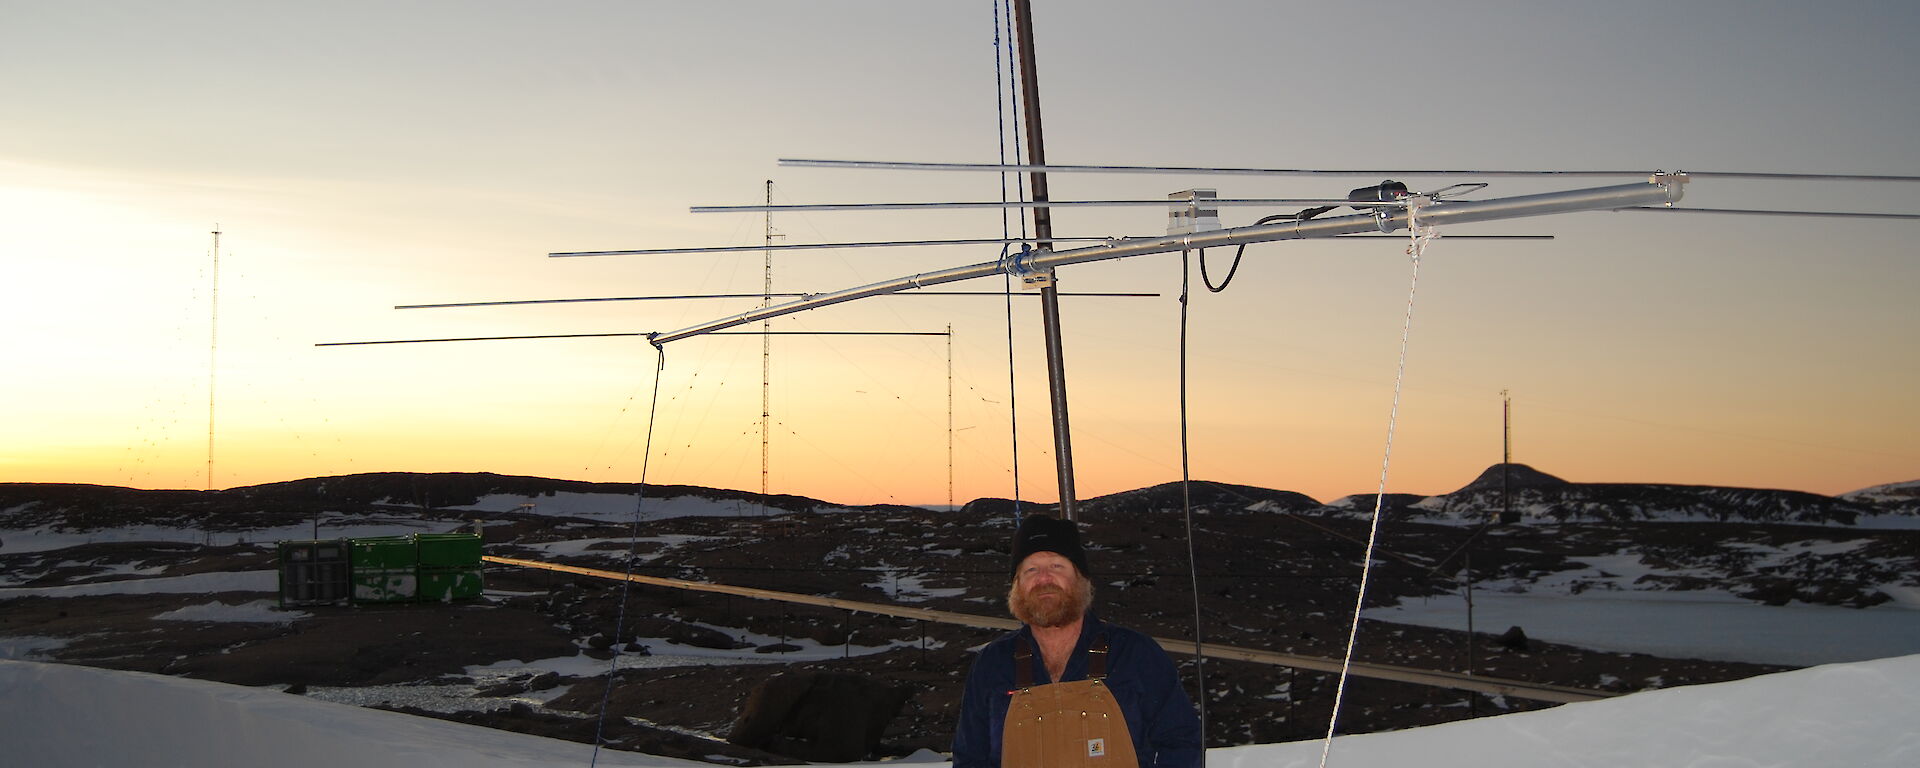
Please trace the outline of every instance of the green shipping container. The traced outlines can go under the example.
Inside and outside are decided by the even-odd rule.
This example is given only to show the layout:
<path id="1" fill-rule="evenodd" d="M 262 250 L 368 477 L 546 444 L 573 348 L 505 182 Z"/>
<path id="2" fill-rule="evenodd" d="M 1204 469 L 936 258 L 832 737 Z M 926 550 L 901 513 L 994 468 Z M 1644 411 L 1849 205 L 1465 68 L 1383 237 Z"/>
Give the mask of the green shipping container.
<path id="1" fill-rule="evenodd" d="M 352 600 L 357 603 L 380 603 L 413 601 L 418 593 L 417 554 L 416 545 L 412 537 L 378 537 L 351 540 L 352 583 Z"/>
<path id="2" fill-rule="evenodd" d="M 443 566 L 439 567 L 423 565 L 419 569 L 419 600 L 424 601 L 447 601 L 480 598 L 483 588 L 483 579 L 479 565 L 467 566 Z"/>
<path id="3" fill-rule="evenodd" d="M 389 536 L 351 539 L 351 562 L 355 568 L 411 569 L 418 564 L 415 543 L 411 536 Z"/>
<path id="4" fill-rule="evenodd" d="M 413 538 L 418 544 L 418 563 L 423 568 L 459 567 L 477 569 L 481 561 L 481 539 L 479 535 L 470 533 L 450 533 L 446 534 L 415 534 Z"/>

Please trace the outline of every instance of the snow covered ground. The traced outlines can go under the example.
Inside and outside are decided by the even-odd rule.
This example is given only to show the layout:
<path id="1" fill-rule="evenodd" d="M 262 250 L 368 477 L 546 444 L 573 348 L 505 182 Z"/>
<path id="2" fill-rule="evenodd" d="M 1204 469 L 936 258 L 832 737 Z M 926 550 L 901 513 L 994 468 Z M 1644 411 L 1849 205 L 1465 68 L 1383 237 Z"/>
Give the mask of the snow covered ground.
<path id="1" fill-rule="evenodd" d="M 130 579 L 62 586 L 0 589 L 0 601 L 20 597 L 72 597 L 114 594 L 193 594 L 227 592 L 278 592 L 278 572 L 271 570 L 202 573 L 183 576 Z"/>
<path id="2" fill-rule="evenodd" d="M 1420 766 L 1424 768 L 1534 768 L 1545 765 L 1617 768 L 1653 766 L 1846 766 L 1850 768 L 1909 768 L 1920 763 L 1920 730 L 1912 727 L 1913 714 L 1920 711 L 1920 655 L 1851 664 L 1830 665 L 1720 684 L 1686 687 L 1405 731 L 1337 738 L 1331 745 L 1329 766 Z M 52 768 L 68 766 L 275 766 L 279 768 L 331 768 L 338 765 L 473 768 L 588 766 L 591 746 L 315 700 L 273 690 L 65 665 L 0 660 L 0 743 L 8 746 L 8 764 Z M 1214 768 L 1301 768 L 1320 764 L 1321 741 L 1213 749 L 1207 763 Z M 603 751 L 597 764 L 628 767 L 701 765 L 667 758 Z"/>
<path id="3" fill-rule="evenodd" d="M 1920 655 L 1853 664 L 1824 666 L 1725 683 L 1647 692 L 1611 699 L 1396 732 L 1343 737 L 1333 742 L 1328 766 L 1419 766 L 1423 768 L 1528 768 L 1563 766 L 1586 768 L 1642 768 L 1648 766 L 1733 768 L 1745 766 L 1887 768 L 1920 766 L 1920 731 L 1913 727 L 1913 714 L 1920 711 Z M 1214 768 L 1301 768 L 1318 765 L 1322 746 L 1318 741 L 1212 750 L 1207 763 Z"/>
<path id="4" fill-rule="evenodd" d="M 883 563 L 877 565 L 878 577 L 864 586 L 886 593 L 891 600 L 898 603 L 919 603 L 942 597 L 957 597 L 965 595 L 967 590 L 963 587 L 943 588 L 927 586 L 928 575 L 910 573 L 908 568 Z"/>
<path id="5" fill-rule="evenodd" d="M 311 617 L 307 612 L 280 609 L 276 600 L 258 600 L 236 604 L 231 604 L 217 600 L 161 613 L 153 617 L 158 620 L 213 622 L 290 624 L 300 619 Z"/>
<path id="6" fill-rule="evenodd" d="M 1767 606 L 1722 590 L 1672 590 L 1663 586 L 1685 576 L 1715 577 L 1714 572 L 1650 565 L 1643 555 L 1623 552 L 1577 558 L 1585 567 L 1540 576 L 1482 582 L 1474 591 L 1475 631 L 1497 633 L 1517 625 L 1532 639 L 1606 651 L 1643 653 L 1666 657 L 1790 665 L 1805 665 L 1857 661 L 1920 653 L 1920 590 L 1893 584 L 1879 587 L 1892 601 L 1867 609 L 1797 603 L 1781 606 Z M 1368 610 L 1370 620 L 1462 630 L 1467 627 L 1465 598 L 1458 594 L 1402 602 L 1399 606 Z M 1857 550 L 1868 542 L 1845 537 L 1837 540 L 1803 541 L 1779 547 L 1734 543 L 1729 545 L 1756 554 L 1750 568 L 1771 567 L 1804 556 L 1829 557 Z"/>
<path id="7" fill-rule="evenodd" d="M 16 529 L 0 529 L 0 554 L 16 554 L 63 549 L 87 544 L 126 542 L 172 542 L 219 546 L 253 543 L 267 547 L 280 540 L 309 540 L 314 538 L 316 528 L 311 522 L 298 525 L 228 531 L 208 531 L 188 528 L 160 526 L 138 526 L 80 530 L 68 530 L 50 526 Z M 340 538 L 393 536 L 444 531 L 449 526 L 445 522 L 382 519 L 370 520 L 363 517 L 334 515 L 321 518 L 318 530 L 320 538 Z"/>
<path id="8" fill-rule="evenodd" d="M 314 700 L 269 689 L 248 688 L 181 678 L 53 664 L 0 661 L 0 744 L 7 745 L 8 765 L 54 768 L 219 767 L 331 768 L 342 765 L 423 768 L 475 768 L 586 765 L 593 750 L 590 745 L 521 735 L 486 728 Z M 704 764 L 647 756 L 603 752 L 599 763 L 610 766 L 679 766 Z"/>
<path id="9" fill-rule="evenodd" d="M 1692 592 L 1584 592 L 1578 595 L 1507 594 L 1475 590 L 1474 603 L 1475 630 L 1494 633 L 1519 625 L 1530 639 L 1606 651 L 1643 653 L 1666 657 L 1790 665 L 1805 665 L 1864 660 L 1920 653 L 1920 611 L 1891 604 L 1865 609 L 1811 605 L 1765 606 L 1722 593 Z M 1456 594 L 1367 611 L 1368 619 L 1438 628 L 1465 629 L 1465 600 Z"/>
<path id="10" fill-rule="evenodd" d="M 548 557 L 563 556 L 577 556 L 597 553 L 605 558 L 617 561 L 624 560 L 630 549 L 643 550 L 651 547 L 653 551 L 640 551 L 638 562 L 650 562 L 687 543 L 708 540 L 709 536 L 667 535 L 636 537 L 574 539 L 521 545 L 526 548 L 537 551 Z"/>

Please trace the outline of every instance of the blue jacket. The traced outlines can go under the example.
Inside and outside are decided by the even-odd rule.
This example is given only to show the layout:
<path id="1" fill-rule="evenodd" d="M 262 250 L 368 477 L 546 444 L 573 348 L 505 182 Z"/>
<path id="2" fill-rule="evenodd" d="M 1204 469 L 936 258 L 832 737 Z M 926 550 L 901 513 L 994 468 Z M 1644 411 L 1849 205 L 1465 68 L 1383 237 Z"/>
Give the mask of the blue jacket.
<path id="1" fill-rule="evenodd" d="M 1152 639 L 1138 632 L 1107 624 L 1089 613 L 1060 683 L 1087 679 L 1089 650 L 1097 635 L 1104 632 L 1109 646 L 1107 685 L 1121 709 L 1142 767 L 1200 768 L 1202 761 L 1200 724 L 1171 659 Z M 984 646 L 973 663 L 963 696 L 953 749 L 953 768 L 998 768 L 1001 756 L 1002 732 L 1014 684 L 1014 647 L 1017 636 L 1031 636 L 1031 630 L 1024 626 Z M 1032 658 L 1034 685 L 1053 683 L 1038 652 Z"/>

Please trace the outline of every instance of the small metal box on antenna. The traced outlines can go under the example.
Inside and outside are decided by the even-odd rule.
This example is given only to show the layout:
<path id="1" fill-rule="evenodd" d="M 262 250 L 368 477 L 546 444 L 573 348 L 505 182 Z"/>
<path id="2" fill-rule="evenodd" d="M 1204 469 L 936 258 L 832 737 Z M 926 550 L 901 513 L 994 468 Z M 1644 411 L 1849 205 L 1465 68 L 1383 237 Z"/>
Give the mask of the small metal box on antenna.
<path id="1" fill-rule="evenodd" d="M 1211 202 L 1218 199 L 1217 189 L 1197 188 L 1169 194 L 1169 217 L 1167 234 L 1174 235 L 1219 230 L 1222 226 L 1219 219 L 1218 210 Z"/>
<path id="2" fill-rule="evenodd" d="M 1055 283 L 1053 269 L 1046 269 L 1037 271 L 1027 272 L 1020 274 L 1021 286 L 1023 290 L 1041 290 L 1047 288 L 1054 287 Z"/>

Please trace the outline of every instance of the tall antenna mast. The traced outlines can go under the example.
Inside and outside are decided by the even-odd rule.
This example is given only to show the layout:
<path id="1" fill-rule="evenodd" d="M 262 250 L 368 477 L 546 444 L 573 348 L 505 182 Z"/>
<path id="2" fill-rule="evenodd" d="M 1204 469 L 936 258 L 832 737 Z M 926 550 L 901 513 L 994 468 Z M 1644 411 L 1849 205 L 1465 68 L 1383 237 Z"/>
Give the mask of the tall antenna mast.
<path id="1" fill-rule="evenodd" d="M 1509 391 L 1504 389 L 1500 392 L 1503 400 L 1503 448 L 1502 471 L 1502 509 L 1499 520 L 1503 523 L 1517 522 L 1517 518 L 1512 508 L 1510 486 L 1510 480 L 1512 464 L 1511 439 L 1511 404 Z"/>
<path id="2" fill-rule="evenodd" d="M 770 462 L 770 398 L 771 318 L 762 321 L 763 341 L 762 380 L 761 463 L 760 496 L 761 516 L 766 514 L 766 502 L 769 492 Z M 774 234 L 771 224 L 771 210 L 764 214 L 763 287 L 762 308 L 771 306 L 773 297 L 772 241 Z M 772 206 L 771 195 L 773 181 L 769 179 L 765 183 L 766 205 Z"/>
<path id="3" fill-rule="evenodd" d="M 952 328 L 950 323 L 946 325 L 947 379 L 947 490 L 948 510 L 952 511 L 954 507 L 954 387 Z"/>
<path id="4" fill-rule="evenodd" d="M 1061 518 L 1072 521 L 1078 520 L 1057 287 L 1050 278 L 1041 290 L 1041 299 L 1051 407 Z M 1046 166 L 1037 80 L 1037 70 L 1030 0 L 1014 0 L 1021 71 L 1022 99 L 1021 104 L 1026 132 L 1029 164 L 1037 166 Z M 1045 204 L 1049 198 L 1045 171 L 1035 170 L 1030 173 L 1033 201 L 1040 204 L 1032 208 L 1038 249 L 1051 250 L 1052 227 L 1049 208 Z"/>
<path id="5" fill-rule="evenodd" d="M 217 368 L 218 311 L 220 227 L 217 222 L 212 233 L 212 272 L 209 368 L 208 430 L 205 489 L 209 491 L 214 490 L 215 430 L 215 416 Z"/>
<path id="6" fill-rule="evenodd" d="M 1503 400 L 1503 440 L 1502 481 L 1503 518 L 1511 516 L 1510 477 L 1512 459 L 1511 448 L 1511 407 L 1509 391 L 1504 389 L 1500 392 Z"/>
<path id="7" fill-rule="evenodd" d="M 1511 446 L 1511 408 L 1509 390 L 1502 389 L 1501 393 L 1503 400 L 1503 465 L 1512 463 Z"/>

